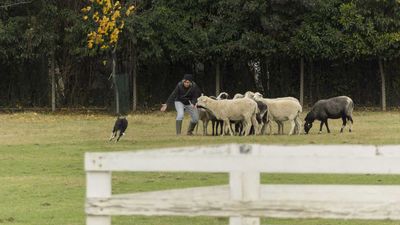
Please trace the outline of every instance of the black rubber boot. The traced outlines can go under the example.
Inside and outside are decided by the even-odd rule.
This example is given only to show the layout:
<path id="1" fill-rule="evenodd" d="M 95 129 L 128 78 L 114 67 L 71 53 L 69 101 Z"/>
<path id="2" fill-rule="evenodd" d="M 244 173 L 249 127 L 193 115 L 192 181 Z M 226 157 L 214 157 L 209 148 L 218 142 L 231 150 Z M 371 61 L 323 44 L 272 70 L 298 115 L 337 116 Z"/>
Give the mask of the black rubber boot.
<path id="1" fill-rule="evenodd" d="M 176 120 L 176 135 L 180 135 L 181 133 L 182 124 L 182 120 Z"/>
<path id="2" fill-rule="evenodd" d="M 190 122 L 188 129 L 187 134 L 188 135 L 192 136 L 193 135 L 193 131 L 197 123 Z"/>

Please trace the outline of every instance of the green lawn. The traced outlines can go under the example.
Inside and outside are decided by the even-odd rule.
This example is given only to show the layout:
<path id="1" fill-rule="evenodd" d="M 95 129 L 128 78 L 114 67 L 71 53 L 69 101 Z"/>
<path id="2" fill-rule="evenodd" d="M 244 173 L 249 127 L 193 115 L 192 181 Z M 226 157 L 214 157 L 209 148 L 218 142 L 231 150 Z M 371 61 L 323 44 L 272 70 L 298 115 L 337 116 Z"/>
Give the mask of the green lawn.
<path id="1" fill-rule="evenodd" d="M 81 225 L 85 223 L 84 207 L 85 185 L 85 175 L 83 169 L 83 156 L 86 151 L 114 151 L 147 149 L 165 147 L 228 143 L 299 144 L 400 144 L 400 112 L 360 112 L 354 113 L 353 133 L 338 134 L 341 124 L 340 120 L 330 121 L 331 134 L 318 134 L 319 123 L 315 123 L 310 135 L 291 136 L 283 135 L 240 137 L 182 136 L 178 137 L 174 136 L 175 130 L 174 113 L 133 114 L 128 117 L 129 125 L 126 136 L 118 143 L 107 142 L 115 118 L 107 115 L 78 114 L 60 115 L 28 113 L 10 114 L 0 114 L 0 224 L 31 225 Z M 163 173 L 113 173 L 113 193 L 120 193 L 223 184 L 227 184 L 228 176 L 224 174 Z M 364 175 L 305 175 L 283 174 L 262 174 L 262 183 L 280 183 L 289 184 L 301 183 L 312 184 L 400 184 L 400 176 Z M 227 224 L 228 220 L 224 218 L 146 217 L 113 217 L 113 225 L 131 224 L 144 225 L 182 225 L 186 224 L 217 225 Z M 334 225 L 398 225 L 400 222 L 386 221 L 295 220 L 263 219 L 261 224 Z M 186 117 L 184 125 L 185 131 L 188 121 Z M 285 133 L 290 127 L 285 123 Z"/>

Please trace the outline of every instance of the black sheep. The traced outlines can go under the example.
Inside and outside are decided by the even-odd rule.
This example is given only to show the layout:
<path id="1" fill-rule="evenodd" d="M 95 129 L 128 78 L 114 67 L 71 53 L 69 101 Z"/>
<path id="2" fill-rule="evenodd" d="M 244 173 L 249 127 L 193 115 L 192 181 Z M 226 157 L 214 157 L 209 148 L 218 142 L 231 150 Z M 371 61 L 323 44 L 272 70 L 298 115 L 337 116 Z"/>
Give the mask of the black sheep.
<path id="1" fill-rule="evenodd" d="M 338 96 L 340 97 L 335 97 L 328 99 L 320 100 L 315 103 L 311 110 L 307 115 L 305 119 L 304 130 L 307 135 L 312 126 L 312 122 L 313 123 L 315 119 L 321 121 L 320 128 L 320 134 L 322 131 L 323 124 L 326 124 L 327 132 L 330 133 L 330 130 L 328 126 L 328 119 L 337 119 L 342 118 L 343 123 L 340 132 L 343 132 L 343 130 L 346 125 L 347 120 L 351 121 L 349 132 L 351 132 L 352 125 L 353 123 L 352 114 L 354 106 L 352 99 L 346 96 Z"/>

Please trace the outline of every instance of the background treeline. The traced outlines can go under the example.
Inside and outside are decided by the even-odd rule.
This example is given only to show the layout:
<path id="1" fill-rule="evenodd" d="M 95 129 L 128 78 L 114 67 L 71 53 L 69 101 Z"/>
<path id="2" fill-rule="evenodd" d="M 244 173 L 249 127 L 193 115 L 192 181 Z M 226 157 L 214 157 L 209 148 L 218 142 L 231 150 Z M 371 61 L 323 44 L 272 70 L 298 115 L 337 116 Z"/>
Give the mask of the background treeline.
<path id="1" fill-rule="evenodd" d="M 126 21 L 124 30 L 118 44 L 117 71 L 123 83 L 127 84 L 124 97 L 132 109 L 139 107 L 150 107 L 165 101 L 167 97 L 184 73 L 192 73 L 206 95 L 214 95 L 222 90 L 232 94 L 249 90 L 263 92 L 267 97 L 294 96 L 304 101 L 304 105 L 311 105 L 318 99 L 338 95 L 349 95 L 358 105 L 371 106 L 400 106 L 400 3 L 395 0 L 195 0 L 126 0 L 121 4 L 135 4 L 136 13 Z M 111 70 L 110 55 L 100 51 L 87 50 L 87 35 L 89 24 L 82 19 L 81 9 L 87 2 L 80 0 L 7 0 L 0 3 L 0 107 L 51 107 L 52 92 L 56 99 L 56 107 L 102 107 L 112 109 L 114 97 L 110 76 Z"/>

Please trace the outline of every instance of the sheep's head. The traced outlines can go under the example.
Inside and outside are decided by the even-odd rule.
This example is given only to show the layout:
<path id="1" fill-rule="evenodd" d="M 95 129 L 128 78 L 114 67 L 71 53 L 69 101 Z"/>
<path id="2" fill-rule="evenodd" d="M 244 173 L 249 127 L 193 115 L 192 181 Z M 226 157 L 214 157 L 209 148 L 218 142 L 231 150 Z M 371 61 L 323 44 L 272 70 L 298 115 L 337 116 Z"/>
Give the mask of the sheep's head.
<path id="1" fill-rule="evenodd" d="M 305 119 L 304 128 L 305 133 L 308 134 L 309 130 L 313 127 L 312 126 L 313 121 L 314 123 L 315 117 L 312 112 L 309 112 L 306 117 Z"/>
<path id="2" fill-rule="evenodd" d="M 199 107 L 203 107 L 205 108 L 207 104 L 208 100 L 209 102 L 209 97 L 205 96 L 200 96 L 197 100 L 197 106 Z"/>
<path id="3" fill-rule="evenodd" d="M 234 95 L 233 99 L 243 98 L 244 96 L 242 94 L 238 93 Z"/>
<path id="4" fill-rule="evenodd" d="M 254 93 L 254 95 L 253 99 L 258 100 L 263 98 L 262 94 L 258 93 L 260 92 L 255 92 L 257 93 Z"/>
<path id="5" fill-rule="evenodd" d="M 248 91 L 245 93 L 245 97 L 253 99 L 255 95 L 256 94 L 250 91 Z"/>
<path id="6" fill-rule="evenodd" d="M 309 131 L 312 127 L 312 123 L 305 122 L 304 126 L 304 130 L 307 135 Z"/>

